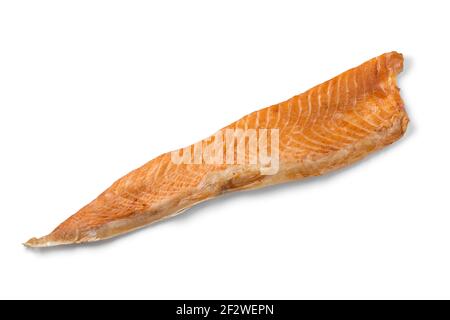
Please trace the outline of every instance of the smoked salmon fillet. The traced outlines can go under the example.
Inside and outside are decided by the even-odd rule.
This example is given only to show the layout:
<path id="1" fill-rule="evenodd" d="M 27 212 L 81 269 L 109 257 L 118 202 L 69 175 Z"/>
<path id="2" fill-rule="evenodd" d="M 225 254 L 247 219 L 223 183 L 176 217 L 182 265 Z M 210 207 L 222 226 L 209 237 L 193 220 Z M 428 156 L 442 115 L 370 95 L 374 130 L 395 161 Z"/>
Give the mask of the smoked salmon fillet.
<path id="1" fill-rule="evenodd" d="M 219 131 L 212 136 L 185 148 L 161 155 L 119 179 L 95 199 L 59 225 L 54 231 L 44 237 L 31 239 L 24 245 L 32 247 L 41 247 L 97 241 L 110 238 L 142 227 L 177 214 L 198 203 L 228 192 L 258 188 L 313 176 L 317 176 L 348 165 L 397 140 L 404 134 L 409 121 L 396 82 L 396 77 L 403 67 L 403 56 L 396 52 L 390 52 L 374 58 L 327 81 L 285 101 L 249 114 Z"/>

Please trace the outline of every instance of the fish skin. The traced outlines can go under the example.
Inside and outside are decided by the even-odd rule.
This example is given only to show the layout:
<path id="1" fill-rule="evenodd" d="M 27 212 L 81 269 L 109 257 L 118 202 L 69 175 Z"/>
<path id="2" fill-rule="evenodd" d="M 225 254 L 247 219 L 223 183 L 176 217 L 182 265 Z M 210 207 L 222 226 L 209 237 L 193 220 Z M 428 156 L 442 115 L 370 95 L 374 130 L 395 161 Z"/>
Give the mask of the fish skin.
<path id="1" fill-rule="evenodd" d="M 206 164 L 176 164 L 171 161 L 171 153 L 162 154 L 121 178 L 96 198 L 62 223 L 52 232 L 45 237 L 29 239 L 24 245 L 31 247 L 43 247 L 96 241 L 110 238 L 142 227 L 177 214 L 198 203 L 221 195 L 226 192 L 253 189 L 323 174 L 351 164 L 371 153 L 398 140 L 405 132 L 409 121 L 396 82 L 396 75 L 403 70 L 403 56 L 395 51 L 374 58 L 327 81 L 281 103 L 254 112 L 220 130 L 261 128 L 279 129 L 279 172 L 273 175 L 263 175 L 257 167 L 248 165 Z M 202 142 L 212 141 L 210 136 Z"/>

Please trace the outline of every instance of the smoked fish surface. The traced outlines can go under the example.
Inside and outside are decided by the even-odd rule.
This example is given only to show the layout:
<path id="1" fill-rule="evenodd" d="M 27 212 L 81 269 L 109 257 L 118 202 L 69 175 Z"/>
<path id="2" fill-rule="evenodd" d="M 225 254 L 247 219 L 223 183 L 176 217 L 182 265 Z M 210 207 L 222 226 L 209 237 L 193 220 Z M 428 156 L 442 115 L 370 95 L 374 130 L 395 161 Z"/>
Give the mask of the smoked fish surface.
<path id="1" fill-rule="evenodd" d="M 189 163 L 173 161 L 173 152 L 162 154 L 116 181 L 95 199 L 59 225 L 54 231 L 44 237 L 31 239 L 24 244 L 30 247 L 43 247 L 96 241 L 110 238 L 148 225 L 177 214 L 198 203 L 228 192 L 253 189 L 319 175 L 344 167 L 398 140 L 404 133 L 409 122 L 396 82 L 396 75 L 403 70 L 403 56 L 395 51 L 374 58 L 327 81 L 285 101 L 249 114 L 219 131 L 214 135 L 200 142 L 205 145 L 218 138 L 218 133 L 223 135 L 230 130 L 277 130 L 278 146 L 271 149 L 272 154 L 278 152 L 278 171 L 272 174 L 264 174 L 260 165 L 248 162 L 250 155 L 246 155 L 245 163 Z M 175 151 L 180 155 L 187 150 L 195 151 L 195 145 Z M 236 156 L 236 147 L 231 155 Z M 267 140 L 274 141 L 275 137 Z"/>

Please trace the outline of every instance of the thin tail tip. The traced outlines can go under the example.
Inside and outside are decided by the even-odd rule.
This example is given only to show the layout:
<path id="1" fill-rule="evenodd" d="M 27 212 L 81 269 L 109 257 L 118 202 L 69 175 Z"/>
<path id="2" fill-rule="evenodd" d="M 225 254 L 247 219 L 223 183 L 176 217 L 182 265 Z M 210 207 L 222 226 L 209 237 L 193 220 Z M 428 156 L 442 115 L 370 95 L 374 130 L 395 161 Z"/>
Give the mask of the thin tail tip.
<path id="1" fill-rule="evenodd" d="M 34 237 L 23 243 L 24 246 L 29 248 L 44 247 L 47 241 L 44 239 L 45 237 L 38 238 Z"/>
<path id="2" fill-rule="evenodd" d="M 25 247 L 30 248 L 39 248 L 55 246 L 59 245 L 66 244 L 65 242 L 57 241 L 56 242 L 53 238 L 52 240 L 51 234 L 46 236 L 38 238 L 33 237 L 24 243 L 23 244 Z"/>

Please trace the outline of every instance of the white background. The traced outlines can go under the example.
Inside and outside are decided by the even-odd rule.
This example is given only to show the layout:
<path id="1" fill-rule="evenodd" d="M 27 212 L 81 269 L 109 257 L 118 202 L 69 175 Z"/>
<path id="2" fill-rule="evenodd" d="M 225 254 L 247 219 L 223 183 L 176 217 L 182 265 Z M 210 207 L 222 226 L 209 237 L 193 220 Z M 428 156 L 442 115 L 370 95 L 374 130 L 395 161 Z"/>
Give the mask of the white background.
<path id="1" fill-rule="evenodd" d="M 410 1 L 206 1 L 0 1 L 0 216 L 0 298 L 268 298 L 450 298 L 449 129 L 448 79 L 449 75 L 448 1 L 431 1 L 421 4 Z M 34 251 L 20 245 L 30 237 L 44 235 L 100 193 L 116 179 L 159 154 L 194 142 L 248 113 L 286 99 L 375 56 L 394 49 L 405 54 L 405 71 L 398 80 L 411 122 L 405 137 L 390 147 L 343 171 L 312 180 L 232 195 L 203 204 L 178 217 L 105 243 Z"/>

